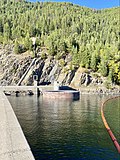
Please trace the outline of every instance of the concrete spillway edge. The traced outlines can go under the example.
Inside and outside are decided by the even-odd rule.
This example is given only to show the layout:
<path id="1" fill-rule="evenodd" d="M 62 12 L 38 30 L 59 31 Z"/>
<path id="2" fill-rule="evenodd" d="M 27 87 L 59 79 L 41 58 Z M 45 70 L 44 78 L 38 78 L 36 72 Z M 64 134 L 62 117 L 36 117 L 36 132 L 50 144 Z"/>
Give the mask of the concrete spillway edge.
<path id="1" fill-rule="evenodd" d="M 7 98 L 2 91 L 1 89 L 0 92 L 0 160 L 35 160 L 35 159 L 32 153 L 28 143 L 25 137 L 21 127 L 13 110 L 12 107 Z"/>

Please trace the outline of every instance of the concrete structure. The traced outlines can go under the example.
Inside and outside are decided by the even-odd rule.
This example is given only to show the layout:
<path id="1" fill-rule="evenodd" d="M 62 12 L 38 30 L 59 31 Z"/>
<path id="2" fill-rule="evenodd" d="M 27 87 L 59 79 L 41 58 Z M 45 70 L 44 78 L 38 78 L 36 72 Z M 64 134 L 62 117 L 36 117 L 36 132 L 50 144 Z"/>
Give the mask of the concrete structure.
<path id="1" fill-rule="evenodd" d="M 31 90 L 34 94 L 37 94 L 36 89 L 37 91 L 37 87 L 42 93 L 42 91 L 47 90 L 53 90 L 53 86 L 46 86 L 48 85 L 44 86 L 45 85 L 41 86 L 3 86 L 1 87 L 3 91 L 9 92 L 10 91 L 15 91 L 13 92 L 20 91 L 27 91 Z"/>
<path id="2" fill-rule="evenodd" d="M 34 58 L 31 63 L 29 67 L 28 67 L 26 71 L 22 76 L 17 84 L 17 86 L 21 85 L 22 81 L 24 80 L 28 73 L 28 78 L 29 76 L 32 72 L 32 70 L 31 69 L 34 64 L 35 64 L 36 58 Z M 29 72 L 30 72 L 30 73 L 29 74 Z"/>
<path id="3" fill-rule="evenodd" d="M 10 104 L 7 98 L 2 91 L 2 87 L 0 87 L 0 160 L 34 160 L 34 158 L 29 146 L 25 137 L 18 121 L 15 115 L 11 105 Z"/>
<path id="4" fill-rule="evenodd" d="M 59 83 L 56 81 L 54 81 L 54 91 L 58 91 L 59 89 Z"/>
<path id="5" fill-rule="evenodd" d="M 43 93 L 43 97 L 50 98 L 70 98 L 68 99 L 78 100 L 80 96 L 80 95 L 79 91 L 73 90 L 67 90 L 63 89 L 61 90 L 58 85 L 57 88 L 55 85 L 55 87 L 51 85 L 45 86 L 46 85 L 41 86 L 43 85 L 39 86 L 3 86 L 1 87 L 3 91 L 9 92 L 8 93 L 13 91 L 14 92 L 19 91 L 17 92 L 24 91 L 31 91 L 35 94 L 39 94 L 38 93 L 37 89 L 38 90 Z"/>
<path id="6" fill-rule="evenodd" d="M 43 91 L 43 98 L 56 99 L 61 99 L 59 100 L 63 99 L 66 99 L 79 100 L 80 96 L 80 95 L 79 91 L 69 90 L 60 90 L 58 91 Z"/>

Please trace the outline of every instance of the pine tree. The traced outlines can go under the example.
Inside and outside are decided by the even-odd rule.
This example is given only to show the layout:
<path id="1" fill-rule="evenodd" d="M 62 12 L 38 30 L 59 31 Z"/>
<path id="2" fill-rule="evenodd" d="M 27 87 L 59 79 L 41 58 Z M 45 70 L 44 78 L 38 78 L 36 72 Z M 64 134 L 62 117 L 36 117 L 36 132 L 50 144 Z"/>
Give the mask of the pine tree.
<path id="1" fill-rule="evenodd" d="M 14 52 L 15 54 L 19 54 L 20 53 L 20 49 L 18 41 L 16 39 L 14 47 Z"/>
<path id="2" fill-rule="evenodd" d="M 96 53 L 94 51 L 92 54 L 90 66 L 93 71 L 96 71 L 97 69 L 97 60 Z"/>

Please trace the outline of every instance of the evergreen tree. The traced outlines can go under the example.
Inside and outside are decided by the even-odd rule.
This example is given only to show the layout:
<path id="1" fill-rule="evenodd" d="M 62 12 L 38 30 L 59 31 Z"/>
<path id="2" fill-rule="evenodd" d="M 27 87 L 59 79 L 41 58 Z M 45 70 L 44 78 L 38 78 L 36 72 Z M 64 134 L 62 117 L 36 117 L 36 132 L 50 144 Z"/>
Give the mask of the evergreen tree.
<path id="1" fill-rule="evenodd" d="M 108 74 L 108 67 L 104 59 L 100 61 L 102 62 L 99 64 L 99 70 L 102 75 L 102 76 L 106 77 Z"/>
<path id="2" fill-rule="evenodd" d="M 94 51 L 92 54 L 90 66 L 93 71 L 96 71 L 97 69 L 97 60 L 96 53 Z"/>
<path id="3" fill-rule="evenodd" d="M 18 41 L 16 39 L 14 47 L 14 52 L 15 54 L 19 54 L 20 52 L 20 47 Z"/>

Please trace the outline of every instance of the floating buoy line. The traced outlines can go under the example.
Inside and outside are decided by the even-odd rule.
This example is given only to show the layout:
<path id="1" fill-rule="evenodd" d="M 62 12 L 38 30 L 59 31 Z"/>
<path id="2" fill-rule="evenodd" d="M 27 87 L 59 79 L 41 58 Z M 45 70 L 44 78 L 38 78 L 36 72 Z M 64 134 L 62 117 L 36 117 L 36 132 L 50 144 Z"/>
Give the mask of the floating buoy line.
<path id="1" fill-rule="evenodd" d="M 114 98 L 110 98 L 106 100 L 106 101 L 102 103 L 101 108 L 101 116 L 105 127 L 110 137 L 114 144 L 114 145 L 116 148 L 119 154 L 120 154 L 120 145 L 117 140 L 113 133 L 106 120 L 104 113 L 104 109 L 106 102 L 110 101 L 112 99 L 120 98 L 120 97 L 112 97 Z"/>

